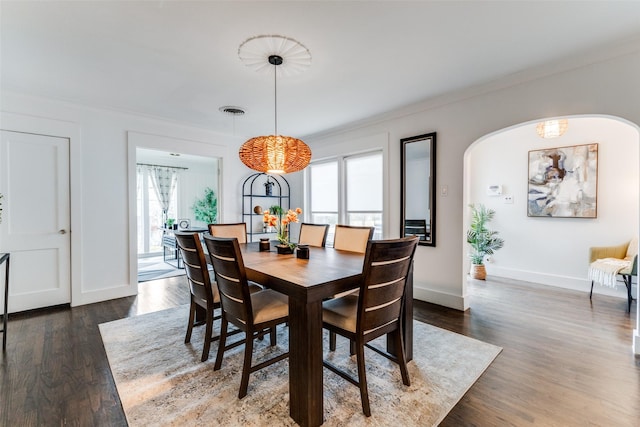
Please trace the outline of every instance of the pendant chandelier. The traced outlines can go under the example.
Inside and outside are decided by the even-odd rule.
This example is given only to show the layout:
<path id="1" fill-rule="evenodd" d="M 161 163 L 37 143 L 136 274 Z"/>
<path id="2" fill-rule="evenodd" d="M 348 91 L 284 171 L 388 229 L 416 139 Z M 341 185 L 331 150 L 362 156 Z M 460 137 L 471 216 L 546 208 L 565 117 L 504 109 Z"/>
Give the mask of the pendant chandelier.
<path id="1" fill-rule="evenodd" d="M 269 64 L 273 65 L 274 83 L 274 135 L 260 136 L 249 139 L 240 147 L 239 156 L 242 162 L 251 169 L 265 173 L 274 173 L 278 174 L 295 172 L 304 169 L 309 163 L 311 159 L 311 150 L 302 140 L 289 136 L 279 135 L 277 127 L 277 81 L 278 67 L 282 65 L 285 60 L 280 54 L 270 54 L 267 59 Z M 281 42 L 280 44 L 292 43 L 303 48 L 310 62 L 310 55 L 304 47 L 294 40 L 280 36 L 260 36 L 250 39 L 241 45 L 239 52 L 241 58 L 249 65 L 247 57 L 243 57 L 243 48 L 247 43 L 266 38 L 270 41 L 274 39 Z M 284 52 L 291 52 L 290 47 Z M 255 60 L 250 65 L 255 66 Z"/>
<path id="2" fill-rule="evenodd" d="M 568 119 L 555 119 L 541 122 L 536 125 L 536 131 L 539 136 L 543 138 L 554 138 L 562 136 L 566 131 L 568 127 Z"/>

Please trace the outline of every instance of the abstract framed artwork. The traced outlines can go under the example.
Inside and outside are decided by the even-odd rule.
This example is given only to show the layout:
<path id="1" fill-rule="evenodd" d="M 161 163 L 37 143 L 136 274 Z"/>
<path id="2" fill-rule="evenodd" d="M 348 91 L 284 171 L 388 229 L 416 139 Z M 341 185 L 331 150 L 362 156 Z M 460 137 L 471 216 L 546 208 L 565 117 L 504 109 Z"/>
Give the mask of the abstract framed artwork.
<path id="1" fill-rule="evenodd" d="M 597 218 L 597 182 L 598 160 L 598 143 L 588 144 L 529 151 L 528 160 L 528 199 L 527 216 L 532 217 L 589 218 Z"/>

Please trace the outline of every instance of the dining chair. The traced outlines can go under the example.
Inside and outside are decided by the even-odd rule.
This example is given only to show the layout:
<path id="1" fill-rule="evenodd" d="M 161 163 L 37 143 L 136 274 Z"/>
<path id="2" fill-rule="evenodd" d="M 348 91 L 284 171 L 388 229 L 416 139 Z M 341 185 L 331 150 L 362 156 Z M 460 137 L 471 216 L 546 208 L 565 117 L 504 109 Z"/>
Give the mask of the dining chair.
<path id="1" fill-rule="evenodd" d="M 206 324 L 203 350 L 201 359 L 202 363 L 208 359 L 211 342 L 220 337 L 213 337 L 213 323 L 215 319 L 219 319 L 220 315 L 214 316 L 215 309 L 220 308 L 219 292 L 215 283 L 211 281 L 201 242 L 198 233 L 176 231 L 174 235 L 184 264 L 185 271 L 190 290 L 190 299 L 189 318 L 185 343 L 190 343 L 193 327 Z M 196 311 L 198 306 L 206 310 L 205 320 L 196 321 Z"/>
<path id="2" fill-rule="evenodd" d="M 614 246 L 606 246 L 590 247 L 589 251 L 590 255 L 590 263 L 588 271 L 588 277 L 591 281 L 590 300 L 592 299 L 594 281 L 602 285 L 615 288 L 618 284 L 617 277 L 619 274 L 622 278 L 627 290 L 627 311 L 630 312 L 633 299 L 632 294 L 633 276 L 637 276 L 638 252 L 638 237 L 634 237 L 628 242 Z"/>
<path id="3" fill-rule="evenodd" d="M 361 226 L 335 225 L 334 245 L 334 249 L 344 250 L 354 252 L 365 253 L 367 246 L 367 242 L 372 239 L 374 232 L 374 227 Z"/>
<path id="4" fill-rule="evenodd" d="M 404 235 L 409 236 L 414 235 L 419 237 L 421 241 L 426 241 L 430 236 L 430 232 L 425 219 L 405 219 L 404 224 Z"/>
<path id="5" fill-rule="evenodd" d="M 239 243 L 242 244 L 247 242 L 247 238 L 246 223 L 242 222 L 243 223 L 234 223 L 212 224 L 208 224 L 209 233 L 215 237 L 231 238 L 233 237 L 237 238 Z"/>
<path id="6" fill-rule="evenodd" d="M 215 310 L 220 308 L 220 297 L 216 283 L 211 280 L 211 275 L 206 260 L 199 234 L 192 232 L 181 232 L 175 231 L 175 236 L 178 247 L 183 260 L 186 275 L 190 290 L 190 299 L 189 318 L 185 343 L 190 343 L 193 327 L 205 324 L 205 340 L 201 359 L 202 363 L 207 360 L 209 355 L 211 342 L 216 341 L 220 336 L 213 336 L 213 326 L 214 320 L 220 319 L 221 315 L 214 315 Z M 206 311 L 204 320 L 196 320 L 196 313 L 198 306 Z M 250 292 L 257 292 L 263 289 L 259 284 L 249 283 Z"/>
<path id="7" fill-rule="evenodd" d="M 364 348 L 369 348 L 399 364 L 403 384 L 410 385 L 405 356 L 402 329 L 402 314 L 405 288 L 412 261 L 419 238 L 415 236 L 389 240 L 368 241 L 367 245 L 359 294 L 351 294 L 323 302 L 323 327 L 355 342 L 358 378 L 354 378 L 346 372 L 326 360 L 323 363 L 328 369 L 360 388 L 363 412 L 367 417 L 371 415 L 367 385 Z M 386 334 L 392 334 L 395 345 L 395 356 L 369 344 L 371 340 Z"/>
<path id="8" fill-rule="evenodd" d="M 288 357 L 288 351 L 256 365 L 252 367 L 252 357 L 254 340 L 269 333 L 271 346 L 276 345 L 275 327 L 288 321 L 288 297 L 273 290 L 267 289 L 252 294 L 249 290 L 248 282 L 240 248 L 237 238 L 220 238 L 205 234 L 204 239 L 214 269 L 219 291 L 222 310 L 221 335 L 214 370 L 220 370 L 225 351 L 236 347 L 245 343 L 244 358 L 239 394 L 240 399 L 246 396 L 250 374 L 256 371 Z M 245 339 L 226 345 L 227 331 L 229 322 L 245 333 Z"/>
<path id="9" fill-rule="evenodd" d="M 305 244 L 310 246 L 319 247 L 325 247 L 328 232 L 329 228 L 329 224 L 323 224 L 301 223 L 299 236 L 298 240 L 298 244 Z"/>
<path id="10" fill-rule="evenodd" d="M 373 236 L 375 227 L 361 226 L 336 225 L 334 237 L 334 249 L 343 250 L 360 253 L 366 253 L 367 242 L 371 240 Z M 336 334 L 330 330 L 330 349 L 335 351 L 336 343 Z M 349 290 L 335 295 L 332 298 L 340 298 L 350 294 L 357 295 L 358 291 Z M 351 342 L 351 355 L 355 354 L 355 344 L 353 340 Z"/>

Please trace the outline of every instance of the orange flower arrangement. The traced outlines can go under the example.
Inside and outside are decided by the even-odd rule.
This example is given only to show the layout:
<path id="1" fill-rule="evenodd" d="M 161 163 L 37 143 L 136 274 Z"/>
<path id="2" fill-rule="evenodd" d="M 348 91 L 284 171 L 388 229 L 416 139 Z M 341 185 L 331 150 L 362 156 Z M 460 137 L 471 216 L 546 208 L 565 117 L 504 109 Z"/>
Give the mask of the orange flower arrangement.
<path id="1" fill-rule="evenodd" d="M 288 246 L 293 249 L 296 245 L 289 242 L 289 224 L 293 222 L 299 222 L 298 215 L 302 214 L 302 209 L 298 207 L 294 210 L 291 209 L 287 211 L 283 218 L 272 214 L 271 215 L 269 210 L 265 210 L 263 213 L 263 222 L 270 227 L 276 227 L 277 238 L 280 243 Z"/>

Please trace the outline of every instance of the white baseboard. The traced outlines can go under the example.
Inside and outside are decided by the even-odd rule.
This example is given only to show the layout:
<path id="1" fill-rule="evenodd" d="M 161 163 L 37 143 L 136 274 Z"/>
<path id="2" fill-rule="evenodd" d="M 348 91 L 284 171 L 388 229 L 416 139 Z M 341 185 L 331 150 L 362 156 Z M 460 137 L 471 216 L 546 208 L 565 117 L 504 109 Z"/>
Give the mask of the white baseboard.
<path id="1" fill-rule="evenodd" d="M 634 354 L 639 355 L 640 355 L 640 336 L 639 331 L 638 329 L 634 329 L 633 336 L 633 350 Z"/>
<path id="2" fill-rule="evenodd" d="M 498 266 L 487 266 L 487 274 L 493 276 L 530 282 L 585 292 L 590 292 L 591 282 L 585 278 L 581 278 L 531 271 L 497 267 Z M 620 282 L 619 286 L 615 288 L 594 284 L 593 293 L 617 297 L 627 299 L 627 292 L 624 283 Z M 635 285 L 632 289 L 635 295 Z"/>
<path id="3" fill-rule="evenodd" d="M 426 288 L 418 284 L 414 283 L 413 295 L 415 299 L 463 311 L 467 310 L 469 307 L 468 299 L 463 296 L 451 294 Z"/>

